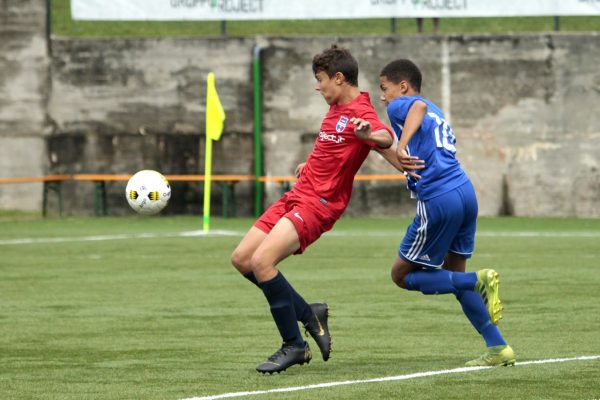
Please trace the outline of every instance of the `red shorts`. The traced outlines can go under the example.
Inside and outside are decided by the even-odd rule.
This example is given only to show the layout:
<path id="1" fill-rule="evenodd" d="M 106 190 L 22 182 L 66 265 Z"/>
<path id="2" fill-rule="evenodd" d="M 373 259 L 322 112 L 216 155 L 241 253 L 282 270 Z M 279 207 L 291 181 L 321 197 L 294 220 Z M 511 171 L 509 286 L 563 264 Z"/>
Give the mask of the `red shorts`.
<path id="1" fill-rule="evenodd" d="M 318 199 L 311 199 L 301 198 L 289 192 L 285 194 L 267 210 L 263 214 L 256 222 L 254 226 L 268 234 L 277 222 L 283 217 L 289 219 L 294 225 L 299 237 L 300 247 L 295 254 L 301 254 L 308 246 L 314 242 L 325 232 L 329 231 L 340 217 L 332 215 L 325 205 L 321 204 Z"/>

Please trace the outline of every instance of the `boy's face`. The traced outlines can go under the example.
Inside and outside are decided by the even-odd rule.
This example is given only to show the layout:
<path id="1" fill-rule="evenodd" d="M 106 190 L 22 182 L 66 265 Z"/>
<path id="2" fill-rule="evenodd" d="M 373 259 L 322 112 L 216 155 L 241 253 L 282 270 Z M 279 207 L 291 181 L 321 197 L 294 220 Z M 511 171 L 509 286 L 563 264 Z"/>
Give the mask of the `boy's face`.
<path id="1" fill-rule="evenodd" d="M 386 76 L 380 76 L 380 84 L 381 94 L 380 99 L 387 105 L 394 99 L 398 97 L 407 95 L 410 88 L 407 81 L 400 81 L 398 84 L 388 80 Z"/>
<path id="2" fill-rule="evenodd" d="M 327 104 L 331 105 L 337 103 L 339 97 L 342 91 L 343 75 L 337 73 L 332 77 L 330 78 L 325 71 L 318 71 L 315 75 L 316 83 L 315 90 L 319 91 L 324 98 Z"/>

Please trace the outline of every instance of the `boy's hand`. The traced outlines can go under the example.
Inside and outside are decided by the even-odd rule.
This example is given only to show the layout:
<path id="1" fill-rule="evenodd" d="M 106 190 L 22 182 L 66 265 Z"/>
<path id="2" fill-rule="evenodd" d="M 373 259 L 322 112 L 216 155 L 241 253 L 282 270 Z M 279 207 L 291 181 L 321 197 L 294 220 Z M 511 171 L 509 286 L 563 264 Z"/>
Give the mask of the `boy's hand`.
<path id="1" fill-rule="evenodd" d="M 306 163 L 306 162 L 298 164 L 298 165 L 295 170 L 295 174 L 296 178 L 299 178 L 304 167 Z"/>
<path id="2" fill-rule="evenodd" d="M 364 140 L 368 140 L 370 137 L 371 132 L 372 128 L 370 122 L 360 118 L 351 118 L 351 122 L 355 125 L 355 134 L 359 139 Z"/>
<path id="3" fill-rule="evenodd" d="M 415 156 L 410 156 L 404 148 L 398 148 L 396 154 L 399 161 L 403 170 L 408 174 L 413 177 L 417 179 L 422 178 L 415 171 L 425 168 L 424 161 Z"/>

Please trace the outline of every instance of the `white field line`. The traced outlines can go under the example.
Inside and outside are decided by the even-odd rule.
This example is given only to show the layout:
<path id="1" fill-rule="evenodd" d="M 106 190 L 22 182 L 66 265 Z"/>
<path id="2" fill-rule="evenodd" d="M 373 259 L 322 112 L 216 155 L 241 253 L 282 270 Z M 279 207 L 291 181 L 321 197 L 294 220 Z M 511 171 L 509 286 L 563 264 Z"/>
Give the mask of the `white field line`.
<path id="1" fill-rule="evenodd" d="M 493 367 L 461 367 L 461 368 L 433 371 L 422 372 L 403 375 L 359 380 L 353 380 L 333 382 L 292 387 L 265 390 L 225 393 L 223 394 L 189 398 L 183 400 L 212 400 L 228 398 L 236 398 L 266 394 L 300 391 L 341 386 L 392 381 L 399 381 L 434 376 L 477 371 Z M 536 360 L 532 361 L 518 362 L 514 365 L 519 366 L 537 364 L 545 364 L 578 361 L 584 361 L 600 359 L 600 355 L 594 355 L 592 356 L 585 356 L 570 358 L 563 358 Z"/>
<path id="2" fill-rule="evenodd" d="M 240 237 L 244 235 L 245 231 L 221 230 L 213 230 L 208 233 L 204 233 L 201 229 L 196 231 L 191 231 L 164 233 L 144 233 L 122 234 L 102 235 L 75 237 L 26 238 L 8 239 L 0 240 L 0 245 L 43 244 L 115 240 L 143 239 L 150 238 L 202 237 L 235 236 Z M 483 230 L 477 232 L 476 236 L 481 237 L 536 238 L 542 237 L 555 238 L 600 238 L 600 231 L 564 231 L 560 232 L 544 231 L 487 231 Z M 340 237 L 394 237 L 400 240 L 405 230 L 393 231 L 365 231 L 367 232 L 356 231 L 334 230 L 325 234 L 325 236 Z"/>
<path id="3" fill-rule="evenodd" d="M 123 234 L 101 235 L 92 236 L 72 237 L 30 238 L 25 238 L 0 240 L 0 245 L 38 244 L 60 243 L 96 241 L 119 240 L 137 239 L 158 238 L 191 237 L 207 236 L 205 237 L 230 236 L 242 236 L 243 232 L 220 230 L 215 230 L 205 233 L 201 230 L 197 231 L 190 231 L 166 233 L 145 233 Z"/>
<path id="4" fill-rule="evenodd" d="M 555 238 L 600 238 L 600 231 L 515 231 L 493 231 L 479 230 L 475 235 L 479 237 L 506 237 L 525 238 L 529 237 L 536 238 L 542 237 Z M 346 231 L 342 230 L 338 231 L 334 230 L 324 235 L 331 236 L 354 237 L 397 237 L 401 239 L 405 232 L 405 227 L 395 231 L 368 231 L 364 232 L 358 231 Z"/>

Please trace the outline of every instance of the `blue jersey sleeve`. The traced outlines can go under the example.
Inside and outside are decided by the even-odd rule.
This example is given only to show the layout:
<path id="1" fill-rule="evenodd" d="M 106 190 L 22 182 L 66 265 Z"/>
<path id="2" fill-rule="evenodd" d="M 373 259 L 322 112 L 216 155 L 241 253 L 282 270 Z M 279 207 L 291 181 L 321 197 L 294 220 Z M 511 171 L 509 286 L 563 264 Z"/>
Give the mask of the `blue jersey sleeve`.
<path id="1" fill-rule="evenodd" d="M 408 154 L 415 156 L 424 161 L 425 168 L 419 170 L 420 179 L 416 179 L 411 176 L 407 176 L 407 185 L 410 190 L 416 193 L 419 199 L 423 201 L 444 193 L 466 183 L 469 179 L 462 169 L 455 157 L 456 150 L 455 145 L 456 140 L 450 125 L 446 120 L 442 111 L 434 103 L 419 96 L 405 96 L 394 99 L 390 102 L 387 109 L 390 120 L 399 139 L 401 137 L 408 112 L 415 101 L 419 100 L 424 102 L 427 106 L 427 112 L 420 126 L 411 139 L 407 146 Z"/>
<path id="2" fill-rule="evenodd" d="M 388 104 L 387 111 L 388 117 L 396 134 L 397 137 L 400 138 L 407 115 L 410 109 L 414 102 L 418 100 L 422 100 L 421 96 L 403 96 L 394 99 Z"/>

